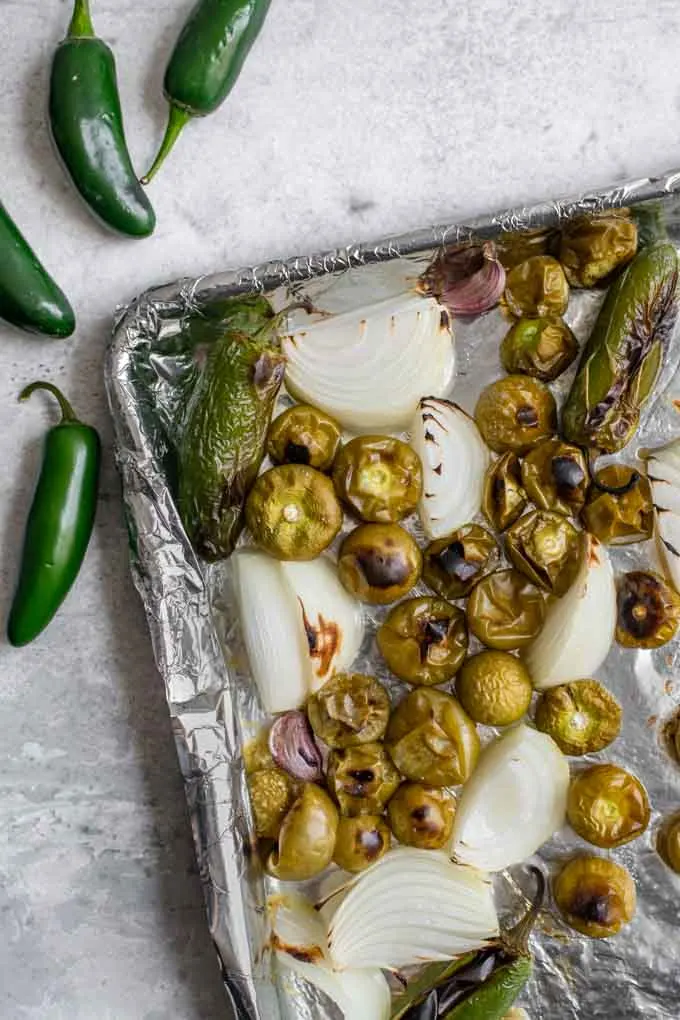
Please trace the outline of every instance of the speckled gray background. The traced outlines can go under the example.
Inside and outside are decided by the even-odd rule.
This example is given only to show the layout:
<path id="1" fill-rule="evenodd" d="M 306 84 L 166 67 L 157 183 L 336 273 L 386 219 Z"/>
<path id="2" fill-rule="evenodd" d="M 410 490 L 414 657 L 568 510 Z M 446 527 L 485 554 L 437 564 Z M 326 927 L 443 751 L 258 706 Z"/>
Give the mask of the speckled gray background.
<path id="1" fill-rule="evenodd" d="M 442 221 L 680 164 L 680 73 L 677 62 L 680 10 L 675 0 L 597 0 L 557 0 L 548 8 L 537 0 L 429 0 L 332 0 L 274 0 L 266 29 L 229 104 L 221 113 L 188 129 L 166 170 L 151 187 L 160 223 L 153 240 L 129 243 L 106 236 L 79 206 L 52 154 L 44 125 L 49 54 L 69 20 L 68 0 L 0 0 L 0 144 L 3 200 L 72 298 L 79 316 L 79 332 L 70 343 L 36 341 L 0 327 L 1 597 L 4 620 L 16 573 L 23 524 L 39 462 L 41 437 L 51 414 L 39 396 L 22 408 L 14 400 L 21 386 L 42 374 L 64 385 L 81 413 L 101 429 L 106 451 L 102 497 L 93 544 L 75 590 L 48 631 L 26 650 L 0 645 L 0 1012 L 2 1020 L 216 1020 L 224 1016 L 222 989 L 204 922 L 183 798 L 160 682 L 155 674 L 141 608 L 128 578 L 126 542 L 102 382 L 102 356 L 114 306 L 154 283 Z M 163 61 L 191 2 L 90 0 L 98 29 L 116 48 L 130 144 L 138 163 L 149 161 L 166 113 L 160 95 Z"/>

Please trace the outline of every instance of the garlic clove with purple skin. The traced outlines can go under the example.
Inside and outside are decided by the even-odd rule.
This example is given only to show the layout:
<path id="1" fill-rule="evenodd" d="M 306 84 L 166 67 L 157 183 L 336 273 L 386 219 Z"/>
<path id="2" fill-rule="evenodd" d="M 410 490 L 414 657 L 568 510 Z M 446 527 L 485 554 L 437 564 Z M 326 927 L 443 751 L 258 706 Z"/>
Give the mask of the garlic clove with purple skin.
<path id="1" fill-rule="evenodd" d="M 473 316 L 483 314 L 498 304 L 505 288 L 506 272 L 497 256 L 495 246 L 491 241 L 483 244 L 474 244 L 440 256 L 432 275 L 436 280 L 435 291 L 439 299 L 454 316 Z"/>
<path id="2" fill-rule="evenodd" d="M 274 721 L 269 734 L 269 750 L 276 764 L 296 779 L 313 782 L 323 778 L 323 758 L 306 715 L 300 711 L 288 711 L 281 715 Z"/>

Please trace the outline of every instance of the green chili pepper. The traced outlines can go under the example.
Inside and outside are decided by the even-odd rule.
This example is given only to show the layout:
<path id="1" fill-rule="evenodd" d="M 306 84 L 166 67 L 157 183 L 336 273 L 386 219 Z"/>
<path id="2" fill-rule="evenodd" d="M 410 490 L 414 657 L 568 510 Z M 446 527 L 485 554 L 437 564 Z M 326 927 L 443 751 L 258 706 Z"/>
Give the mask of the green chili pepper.
<path id="1" fill-rule="evenodd" d="M 246 295 L 230 299 L 222 308 L 223 323 L 198 318 L 189 325 L 194 342 L 205 346 L 204 365 L 189 400 L 178 450 L 179 471 L 178 506 L 186 531 L 197 552 L 209 560 L 229 557 L 243 526 L 245 502 L 265 454 L 267 433 L 275 401 L 282 382 L 285 364 L 279 346 L 277 327 L 280 320 L 264 296 Z"/>
<path id="2" fill-rule="evenodd" d="M 75 331 L 75 316 L 69 301 L 39 261 L 2 204 L 0 202 L 0 318 L 25 331 L 57 338 L 66 338 Z"/>
<path id="3" fill-rule="evenodd" d="M 660 240 L 665 240 L 669 237 L 666 222 L 666 213 L 665 204 L 659 201 L 653 201 L 634 206 L 631 211 L 631 218 L 637 224 L 638 234 L 638 243 L 640 248 L 646 247 Z"/>
<path id="4" fill-rule="evenodd" d="M 671 243 L 657 242 L 641 250 L 610 289 L 582 355 L 577 374 L 564 407 L 562 423 L 565 438 L 574 443 L 611 453 L 621 450 L 632 437 L 638 425 L 641 410 L 652 393 L 671 343 L 678 314 L 678 285 L 679 267 L 677 250 Z"/>
<path id="5" fill-rule="evenodd" d="M 454 960 L 431 963 L 422 968 L 417 975 L 409 980 L 405 991 L 396 998 L 389 1020 L 402 1020 L 416 1006 L 420 1007 L 426 1000 L 431 991 L 441 985 L 462 969 L 473 963 L 478 957 L 478 952 L 470 952 Z"/>
<path id="6" fill-rule="evenodd" d="M 47 382 L 38 381 L 25 388 L 18 399 L 23 400 L 39 389 L 47 390 L 58 400 L 62 414 L 61 422 L 47 432 L 42 470 L 27 522 L 19 581 L 8 621 L 8 639 L 13 646 L 23 646 L 35 639 L 49 623 L 63 602 L 79 571 L 92 533 L 96 508 L 100 460 L 100 439 L 95 429 L 78 420 L 70 404 L 56 387 Z"/>
<path id="7" fill-rule="evenodd" d="M 245 60 L 262 27 L 270 4 L 270 0 L 198 0 L 189 17 L 176 43 L 167 68 L 164 81 L 164 93 L 170 105 L 169 120 L 165 136 L 153 165 L 142 180 L 144 184 L 151 180 L 173 147 L 181 131 L 190 119 L 207 115 L 215 111 L 226 98 L 237 80 Z"/>
<path id="8" fill-rule="evenodd" d="M 533 964 L 530 956 L 522 956 L 497 968 L 489 979 L 472 992 L 469 996 L 448 1012 L 441 1015 L 441 1020 L 502 1020 L 514 1003 L 530 977 Z"/>
<path id="9" fill-rule="evenodd" d="M 80 194 L 95 215 L 107 226 L 120 233 L 133 237 L 146 237 L 153 233 L 156 221 L 152 206 L 134 171 L 126 143 L 113 53 L 104 41 L 95 36 L 87 0 L 75 0 L 74 11 L 68 34 L 56 51 L 52 66 L 49 105 L 50 123 L 55 144 L 67 171 Z"/>

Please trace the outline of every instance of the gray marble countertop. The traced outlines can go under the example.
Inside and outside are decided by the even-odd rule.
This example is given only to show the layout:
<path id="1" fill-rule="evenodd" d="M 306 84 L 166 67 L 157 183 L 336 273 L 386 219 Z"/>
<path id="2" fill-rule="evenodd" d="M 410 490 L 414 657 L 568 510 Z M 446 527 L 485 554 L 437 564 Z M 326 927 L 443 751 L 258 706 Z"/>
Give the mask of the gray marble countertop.
<path id="1" fill-rule="evenodd" d="M 83 571 L 58 617 L 37 642 L 20 652 L 0 643 L 0 1017 L 9 1020 L 221 1020 L 226 1011 L 204 917 L 180 781 L 160 680 L 154 670 L 142 609 L 128 577 L 126 540 L 102 378 L 102 360 L 115 307 L 154 283 L 404 230 L 660 170 L 679 163 L 680 79 L 677 56 L 680 10 L 676 0 L 556 0 L 548 5 L 538 0 L 429 0 L 274 0 L 266 27 L 228 104 L 214 117 L 191 125 L 151 190 L 160 223 L 153 239 L 139 243 L 108 237 L 81 207 L 53 155 L 44 121 L 50 54 L 69 22 L 69 0 L 0 0 L 0 125 L 3 201 L 75 303 L 80 327 L 69 343 L 36 340 L 0 327 L 1 595 L 4 622 L 15 581 L 24 522 L 40 460 L 41 438 L 53 412 L 39 397 L 20 407 L 15 398 L 24 383 L 46 376 L 64 386 L 81 415 L 101 429 L 105 451 L 103 489 L 95 533 Z M 140 169 L 148 162 L 160 138 L 167 110 L 161 96 L 163 65 L 191 2 L 91 0 L 97 29 L 116 49 L 129 142 Z"/>

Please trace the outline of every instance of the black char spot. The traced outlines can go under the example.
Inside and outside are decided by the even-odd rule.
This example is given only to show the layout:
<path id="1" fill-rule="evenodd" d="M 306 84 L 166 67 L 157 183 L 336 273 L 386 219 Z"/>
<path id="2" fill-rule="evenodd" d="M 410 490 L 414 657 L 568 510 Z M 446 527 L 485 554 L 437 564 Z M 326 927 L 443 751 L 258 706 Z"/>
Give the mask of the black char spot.
<path id="1" fill-rule="evenodd" d="M 285 462 L 309 465 L 310 461 L 310 453 L 309 449 L 306 445 L 296 443 L 291 440 L 286 444 L 285 451 Z"/>

